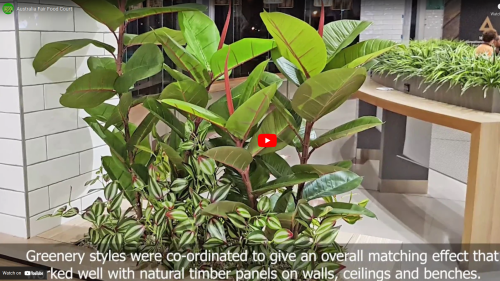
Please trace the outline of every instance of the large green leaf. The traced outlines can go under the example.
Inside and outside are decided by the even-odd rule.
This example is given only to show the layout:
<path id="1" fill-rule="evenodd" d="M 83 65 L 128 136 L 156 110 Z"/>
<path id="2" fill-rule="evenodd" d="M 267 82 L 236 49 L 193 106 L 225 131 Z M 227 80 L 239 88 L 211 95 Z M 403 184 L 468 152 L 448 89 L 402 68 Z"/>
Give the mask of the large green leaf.
<path id="1" fill-rule="evenodd" d="M 319 177 L 315 174 L 306 173 L 302 174 L 292 174 L 281 177 L 275 180 L 269 182 L 255 189 L 252 193 L 256 195 L 260 195 L 267 192 L 278 189 L 279 188 L 292 186 L 314 180 Z"/>
<path id="2" fill-rule="evenodd" d="M 228 62 L 228 69 L 230 70 L 235 68 L 240 65 L 269 51 L 276 47 L 274 40 L 254 38 L 245 38 L 222 48 L 213 55 L 210 61 L 211 68 L 214 80 L 220 77 L 224 72 L 225 61 L 228 53 L 230 47 L 230 52 Z"/>
<path id="3" fill-rule="evenodd" d="M 286 144 L 292 141 L 295 136 L 294 132 L 290 128 L 289 123 L 286 118 L 282 113 L 277 110 L 275 110 L 270 114 L 263 120 L 261 125 L 257 132 L 253 135 L 257 136 L 261 134 L 274 134 L 277 136 L 278 142 Z M 251 139 L 250 143 L 247 148 L 252 155 L 261 155 L 274 152 L 280 149 L 280 147 L 268 148 L 263 148 L 258 145 L 258 139 L 259 138 L 255 137 Z"/>
<path id="4" fill-rule="evenodd" d="M 158 40 L 162 45 L 164 51 L 177 67 L 188 72 L 197 82 L 207 86 L 211 81 L 210 75 L 204 65 L 171 37 L 167 34 L 163 32 L 155 30 L 154 34 L 156 35 Z"/>
<path id="5" fill-rule="evenodd" d="M 240 202 L 223 201 L 219 201 L 211 204 L 206 207 L 202 210 L 202 214 L 214 216 L 227 218 L 229 213 L 238 213 L 238 210 L 245 210 L 252 216 L 257 216 L 258 212 L 246 205 Z"/>
<path id="6" fill-rule="evenodd" d="M 103 167 L 110 178 L 114 181 L 119 183 L 121 191 L 124 192 L 126 198 L 132 205 L 135 204 L 135 196 L 133 191 L 132 180 L 132 176 L 125 166 L 121 163 L 115 158 L 111 156 L 106 156 L 101 158 Z"/>
<path id="7" fill-rule="evenodd" d="M 263 12 L 260 15 L 269 32 L 275 40 L 280 52 L 283 57 L 291 62 L 296 66 L 304 73 L 306 77 L 312 77 L 320 73 L 324 68 L 327 62 L 326 47 L 318 33 L 314 28 L 307 23 L 299 19 L 287 14 L 276 12 L 271 13 Z"/>
<path id="8" fill-rule="evenodd" d="M 372 39 L 354 45 L 346 48 L 342 50 L 332 58 L 325 68 L 325 70 L 344 67 L 353 68 L 363 65 L 372 60 L 382 55 L 393 48 L 396 44 L 395 42 L 388 40 Z"/>
<path id="9" fill-rule="evenodd" d="M 125 18 L 124 14 L 120 11 L 117 7 L 105 0 L 71 0 L 83 9 L 86 13 L 97 21 L 107 26 L 110 30 L 114 32 L 120 25 L 124 24 Z"/>
<path id="10" fill-rule="evenodd" d="M 158 119 L 154 114 L 150 113 L 149 113 L 139 125 L 133 133 L 127 144 L 129 148 L 134 148 L 135 146 L 140 144 L 151 132 L 153 128 L 157 123 Z"/>
<path id="11" fill-rule="evenodd" d="M 293 191 L 289 189 L 286 190 L 286 191 L 282 193 L 280 197 L 278 198 L 274 207 L 273 211 L 280 214 L 281 213 L 285 213 L 289 211 L 290 210 L 294 210 L 295 208 L 295 204 L 294 200 Z"/>
<path id="12" fill-rule="evenodd" d="M 118 136 L 110 131 L 105 129 L 95 118 L 91 117 L 87 117 L 83 119 L 89 126 L 109 147 L 112 153 L 123 163 L 126 155 L 126 144 L 124 140 L 119 138 Z"/>
<path id="13" fill-rule="evenodd" d="M 302 117 L 308 121 L 315 122 L 323 116 L 331 112 L 336 109 L 341 105 L 362 86 L 366 79 L 366 69 L 361 68 L 355 69 L 335 69 L 324 72 L 308 80 L 298 88 L 293 98 L 292 103 L 293 109 Z"/>
<path id="14" fill-rule="evenodd" d="M 304 164 L 300 165 L 296 165 L 290 168 L 295 173 L 311 173 L 316 174 L 319 176 L 321 176 L 341 171 L 344 171 L 349 170 L 343 167 L 332 165 L 334 164 L 328 165 L 323 165 L 308 164 Z"/>
<path id="15" fill-rule="evenodd" d="M 226 123 L 225 119 L 210 111 L 202 107 L 182 101 L 178 100 L 170 99 L 165 99 L 161 101 L 179 110 L 193 115 L 201 118 L 210 122 L 211 123 L 220 127 L 224 127 Z"/>
<path id="16" fill-rule="evenodd" d="M 178 43 L 181 45 L 185 45 L 186 41 L 181 31 L 177 30 L 170 29 L 166 27 L 162 27 L 155 30 L 150 31 L 143 33 L 139 35 L 129 34 L 124 34 L 124 45 L 129 46 L 148 44 L 152 44 L 161 45 L 156 36 L 154 31 L 167 34 Z"/>
<path id="17" fill-rule="evenodd" d="M 291 62 L 285 58 L 280 55 L 279 49 L 275 48 L 271 52 L 272 59 L 275 65 L 279 70 L 287 79 L 295 84 L 295 85 L 300 86 L 306 79 L 304 75 L 300 69 Z"/>
<path id="18" fill-rule="evenodd" d="M 376 117 L 370 116 L 367 116 L 351 121 L 336 128 L 327 132 L 321 136 L 311 142 L 311 147 L 317 148 L 329 142 L 345 137 L 350 136 L 363 131 L 383 124 L 381 120 Z"/>
<path id="19" fill-rule="evenodd" d="M 181 72 L 177 70 L 173 69 L 169 66 L 166 64 L 164 64 L 163 67 L 164 70 L 166 71 L 177 81 L 192 80 L 192 79 Z"/>
<path id="20" fill-rule="evenodd" d="M 116 72 L 116 62 L 114 58 L 100 57 L 90 57 L 87 61 L 87 65 L 90 71 L 93 71 L 103 69 L 111 70 Z"/>
<path id="21" fill-rule="evenodd" d="M 114 84 L 119 75 L 115 71 L 102 69 L 93 71 L 82 76 L 76 80 L 67 88 L 66 93 L 60 97 L 60 102 L 63 106 L 73 108 L 80 108 L 82 109 L 95 107 L 101 104 L 115 95 Z"/>
<path id="22" fill-rule="evenodd" d="M 183 123 L 179 121 L 171 111 L 171 109 L 166 105 L 151 98 L 149 98 L 144 101 L 143 106 L 147 109 L 160 120 L 169 126 L 173 132 L 174 132 L 181 138 L 185 138 L 185 127 Z"/>
<path id="23" fill-rule="evenodd" d="M 115 52 L 115 48 L 109 45 L 95 40 L 87 39 L 77 39 L 71 40 L 61 41 L 49 43 L 43 46 L 38 52 L 33 62 L 33 66 L 35 70 L 35 73 L 41 72 L 45 70 L 55 63 L 61 58 L 66 55 L 70 53 L 78 50 L 90 44 L 92 44 L 98 47 L 103 48 L 110 52 L 111 54 Z"/>
<path id="24" fill-rule="evenodd" d="M 253 95 L 253 96 L 240 106 L 228 120 L 225 127 L 230 132 L 235 136 L 241 139 L 246 139 L 248 136 L 248 132 L 257 124 L 258 124 L 267 111 L 276 91 L 276 84 L 267 87 Z"/>
<path id="25" fill-rule="evenodd" d="M 275 153 L 271 153 L 269 154 L 261 155 L 260 157 L 256 158 L 256 161 L 260 164 L 266 167 L 273 176 L 277 178 L 288 175 L 292 174 L 293 172 L 290 166 L 286 160 L 281 156 Z"/>
<path id="26" fill-rule="evenodd" d="M 202 154 L 213 159 L 221 163 L 234 168 L 238 170 L 245 170 L 249 166 L 253 159 L 250 153 L 246 150 L 242 148 L 236 147 L 217 147 L 209 150 Z"/>
<path id="27" fill-rule="evenodd" d="M 91 117 L 93 117 L 99 121 L 104 122 L 106 122 L 111 116 L 116 107 L 116 106 L 106 103 L 102 103 L 101 105 L 91 108 L 84 109 Z"/>
<path id="28" fill-rule="evenodd" d="M 172 99 L 181 100 L 201 107 L 205 107 L 208 103 L 209 97 L 208 90 L 200 84 L 192 80 L 185 80 L 183 81 L 175 82 L 168 85 L 162 92 L 159 99 Z"/>
<path id="29" fill-rule="evenodd" d="M 371 22 L 355 20 L 338 20 L 325 25 L 324 27 L 323 40 L 326 46 L 327 52 L 328 62 L 338 53 L 343 49 L 350 45 L 359 35 L 364 30 L 371 25 Z"/>
<path id="30" fill-rule="evenodd" d="M 125 13 L 125 20 L 130 21 L 136 20 L 140 18 L 156 15 L 168 13 L 173 13 L 187 11 L 204 11 L 208 8 L 206 6 L 199 4 L 195 4 L 189 3 L 191 4 L 184 4 L 174 5 L 166 7 L 153 7 L 136 9 L 130 10 Z"/>
<path id="31" fill-rule="evenodd" d="M 181 30 L 187 43 L 187 50 L 199 60 L 203 65 L 204 63 L 206 69 L 210 71 L 210 59 L 217 50 L 220 39 L 220 36 L 217 27 L 210 17 L 199 11 L 190 11 L 188 12 L 183 12 L 179 13 L 178 19 Z"/>
<path id="32" fill-rule="evenodd" d="M 333 196 L 345 193 L 350 191 L 360 186 L 363 179 L 364 178 L 352 172 L 348 171 L 340 171 L 332 174 L 325 175 L 315 181 L 308 184 L 305 187 L 302 194 L 304 199 L 309 200 L 326 197 Z"/>
<path id="33" fill-rule="evenodd" d="M 123 75 L 118 78 L 115 83 L 115 89 L 120 93 L 128 92 L 133 85 L 138 81 L 152 76 L 160 72 L 162 69 L 164 59 L 160 49 L 155 44 L 145 44 L 138 48 L 127 62 L 123 69 Z"/>
<path id="34" fill-rule="evenodd" d="M 245 102 L 255 93 L 256 93 L 259 88 L 259 84 L 269 61 L 267 60 L 263 62 L 262 62 L 254 68 L 254 69 L 247 78 L 243 84 L 242 93 L 238 101 L 238 107 L 242 105 Z"/>
<path id="35" fill-rule="evenodd" d="M 342 215 L 364 215 L 371 218 L 376 218 L 375 214 L 369 210 L 363 207 L 356 204 L 340 202 L 331 202 L 333 203 L 328 203 L 317 206 L 314 209 L 314 214 L 316 215 L 322 213 L 325 208 L 329 207 L 330 211 L 329 214 Z"/>
<path id="36" fill-rule="evenodd" d="M 185 170 L 185 168 L 182 157 L 179 154 L 175 149 L 168 145 L 164 143 L 160 142 L 160 145 L 168 157 L 169 161 L 171 161 L 177 169 L 181 170 Z"/>

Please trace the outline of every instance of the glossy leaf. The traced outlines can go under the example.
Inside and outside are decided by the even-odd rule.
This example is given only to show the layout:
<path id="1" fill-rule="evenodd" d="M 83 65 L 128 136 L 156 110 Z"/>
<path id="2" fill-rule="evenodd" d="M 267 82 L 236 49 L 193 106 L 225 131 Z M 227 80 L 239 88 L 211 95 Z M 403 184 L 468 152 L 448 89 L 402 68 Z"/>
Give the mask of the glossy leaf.
<path id="1" fill-rule="evenodd" d="M 371 22 L 355 20 L 340 20 L 329 23 L 324 26 L 323 40 L 326 46 L 327 52 L 328 62 L 338 53 L 343 49 L 349 46 L 359 35 L 363 31 L 371 25 Z"/>
<path id="2" fill-rule="evenodd" d="M 352 161 L 348 160 L 344 160 L 346 161 L 341 161 L 333 163 L 330 165 L 337 166 L 343 168 L 347 170 L 351 169 L 352 165 Z"/>
<path id="3" fill-rule="evenodd" d="M 272 58 L 275 65 L 279 70 L 287 79 L 295 84 L 295 85 L 299 86 L 307 79 L 304 77 L 304 73 L 291 62 L 282 56 L 277 48 L 276 48 L 271 51 Z"/>
<path id="4" fill-rule="evenodd" d="M 112 153 L 117 157 L 123 162 L 124 162 L 126 148 L 124 140 L 119 138 L 119 137 L 110 131 L 105 129 L 102 125 L 97 122 L 97 120 L 91 117 L 87 117 L 83 119 L 90 127 L 109 147 Z"/>
<path id="5" fill-rule="evenodd" d="M 315 181 L 308 184 L 305 187 L 302 194 L 303 198 L 307 200 L 311 200 L 324 197 L 333 196 L 345 193 L 357 188 L 358 188 L 363 180 L 363 178 L 352 172 L 348 171 L 342 171 L 326 175 L 325 175 Z"/>
<path id="6" fill-rule="evenodd" d="M 369 116 L 365 116 L 349 122 L 327 132 L 321 136 L 311 142 L 311 147 L 317 148 L 329 142 L 345 137 L 351 136 L 358 133 L 363 131 L 384 124 L 381 120 L 376 117 Z"/>
<path id="7" fill-rule="evenodd" d="M 127 62 L 123 69 L 123 75 L 118 78 L 115 83 L 115 89 L 120 93 L 128 92 L 133 85 L 138 81 L 152 76 L 158 73 L 162 70 L 164 59 L 160 49 L 155 44 L 145 44 L 138 48 Z"/>
<path id="8" fill-rule="evenodd" d="M 203 155 L 211 158 L 223 164 L 234 168 L 238 170 L 243 170 L 247 168 L 253 160 L 251 154 L 246 150 L 242 148 L 236 147 L 231 147 L 225 146 L 227 147 L 219 147 L 213 148 L 203 153 Z"/>
<path id="9" fill-rule="evenodd" d="M 290 128 L 288 123 L 286 117 L 277 110 L 275 110 L 270 114 L 263 120 L 261 125 L 258 130 L 254 135 L 255 136 L 262 134 L 275 134 L 279 143 L 283 143 L 284 144 L 289 143 L 293 140 L 295 136 L 294 132 Z M 250 142 L 247 149 L 254 155 L 263 155 L 277 151 L 283 148 L 279 146 L 271 148 L 263 148 L 258 145 L 258 138 L 254 137 Z"/>
<path id="10" fill-rule="evenodd" d="M 324 165 L 304 164 L 302 165 L 296 165 L 290 168 L 295 173 L 308 173 L 317 174 L 315 175 L 321 176 L 341 171 L 345 171 L 349 169 L 333 165 Z"/>
<path id="11" fill-rule="evenodd" d="M 293 191 L 289 189 L 288 189 L 284 192 L 283 192 L 276 202 L 273 211 L 277 213 L 287 213 L 293 210 L 295 210 L 295 205 Z"/>
<path id="12" fill-rule="evenodd" d="M 223 201 L 219 201 L 221 202 L 216 202 L 209 205 L 202 210 L 202 214 L 214 216 L 227 218 L 229 213 L 233 213 L 239 210 L 245 210 L 252 216 L 259 215 L 256 211 L 243 203 L 239 202 Z"/>
<path id="13" fill-rule="evenodd" d="M 341 202 L 334 202 L 332 203 L 326 203 L 315 207 L 314 210 L 315 214 L 322 213 L 325 208 L 329 207 L 329 214 L 342 215 L 363 215 L 371 218 L 375 218 L 377 216 L 373 212 L 363 207 L 356 204 L 347 203 Z"/>
<path id="14" fill-rule="evenodd" d="M 137 19 L 154 15 L 158 15 L 168 13 L 173 13 L 187 11 L 204 11 L 208 8 L 206 6 L 199 4 L 184 4 L 174 5 L 166 7 L 153 7 L 136 9 L 130 10 L 125 13 L 125 20 L 130 21 L 137 20 Z"/>
<path id="15" fill-rule="evenodd" d="M 165 64 L 163 65 L 163 69 L 169 73 L 176 81 L 191 80 L 193 80 L 192 79 L 181 72 L 177 70 L 173 69 L 169 66 Z"/>
<path id="16" fill-rule="evenodd" d="M 183 12 L 179 13 L 178 18 L 179 25 L 182 32 L 187 43 L 187 50 L 203 64 L 208 71 L 210 71 L 210 59 L 217 50 L 220 37 L 217 27 L 210 17 L 199 11 L 191 11 L 189 12 Z"/>
<path id="17" fill-rule="evenodd" d="M 382 55 L 393 48 L 396 44 L 395 42 L 388 40 L 374 39 L 370 39 L 372 40 L 367 40 L 346 48 L 342 50 L 336 55 L 332 59 L 326 66 L 325 69 L 326 70 L 345 67 L 350 68 L 355 68 L 359 66 L 363 65 L 372 60 Z"/>
<path id="18" fill-rule="evenodd" d="M 184 171 L 185 169 L 182 157 L 180 156 L 176 150 L 167 144 L 160 142 L 160 145 L 161 147 L 168 157 L 169 161 L 171 161 L 177 169 L 182 170 Z"/>
<path id="19" fill-rule="evenodd" d="M 151 113 L 149 113 L 143 120 L 133 133 L 127 144 L 129 148 L 132 148 L 139 144 L 145 139 L 147 138 L 158 121 L 157 117 Z"/>
<path id="20" fill-rule="evenodd" d="M 182 81 L 171 83 L 163 90 L 160 96 L 160 99 L 172 99 L 181 100 L 201 107 L 205 107 L 208 103 L 209 97 L 208 91 L 200 84 L 192 80 L 186 80 Z"/>
<path id="21" fill-rule="evenodd" d="M 208 71 L 203 64 L 199 61 L 184 48 L 171 37 L 168 34 L 155 30 L 155 34 L 158 40 L 162 45 L 164 51 L 174 64 L 182 70 L 187 71 L 191 77 L 193 77 L 197 82 L 207 86 L 211 81 Z"/>
<path id="22" fill-rule="evenodd" d="M 259 87 L 259 83 L 267 66 L 269 61 L 267 60 L 263 62 L 262 62 L 254 68 L 243 84 L 244 84 L 242 91 L 243 91 L 238 101 L 238 105 L 237 107 L 241 106 L 245 102 L 254 94 L 258 91 Z"/>
<path id="23" fill-rule="evenodd" d="M 206 120 L 213 124 L 218 125 L 216 126 L 224 127 L 226 123 L 225 119 L 206 109 L 183 101 L 170 99 L 165 99 L 161 101 L 181 111 L 188 113 Z"/>
<path id="24" fill-rule="evenodd" d="M 324 72 L 308 80 L 298 88 L 293 98 L 292 103 L 293 109 L 302 117 L 308 121 L 313 122 L 336 109 L 341 105 L 360 88 L 365 81 L 366 77 L 366 69 L 362 68 L 356 69 L 335 69 Z"/>
<path id="25" fill-rule="evenodd" d="M 99 121 L 104 122 L 106 122 L 111 116 L 116 107 L 116 106 L 107 103 L 103 103 L 95 107 L 85 109 L 86 112 L 92 117 L 93 117 Z"/>
<path id="26" fill-rule="evenodd" d="M 107 70 L 97 70 L 82 76 L 76 80 L 67 88 L 66 93 L 61 96 L 60 102 L 63 106 L 73 108 L 82 108 L 82 109 L 95 107 L 114 96 L 116 93 L 113 87 L 115 81 L 118 77 L 118 75 L 115 71 Z"/>
<path id="27" fill-rule="evenodd" d="M 276 91 L 276 84 L 272 84 L 271 86 L 267 87 L 253 95 L 253 96 L 240 106 L 228 120 L 225 126 L 227 130 L 240 139 L 246 139 L 248 136 L 248 132 L 257 124 L 258 124 L 267 111 Z"/>
<path id="28" fill-rule="evenodd" d="M 84 10 L 86 14 L 108 27 L 110 31 L 115 31 L 118 27 L 124 23 L 125 17 L 123 13 L 115 6 L 104 0 L 71 0 L 79 6 Z"/>
<path id="29" fill-rule="evenodd" d="M 109 70 L 116 71 L 116 62 L 114 58 L 102 57 L 90 57 L 87 61 L 87 65 L 90 71 L 93 71 L 101 69 L 105 69 Z"/>
<path id="30" fill-rule="evenodd" d="M 212 57 L 210 61 L 211 69 L 213 74 L 214 80 L 223 75 L 226 56 L 230 47 L 230 51 L 228 65 L 229 70 L 233 69 L 240 65 L 269 51 L 276 47 L 274 40 L 255 38 L 245 38 L 224 47 L 216 52 Z"/>
<path id="31" fill-rule="evenodd" d="M 124 45 L 129 46 L 141 45 L 146 44 L 152 44 L 161 45 L 156 36 L 154 31 L 167 34 L 174 40 L 181 45 L 185 45 L 186 41 L 181 31 L 167 28 L 168 27 L 164 27 L 143 33 L 139 35 L 131 34 L 124 34 Z"/>
<path id="32" fill-rule="evenodd" d="M 315 174 L 307 174 L 293 174 L 281 177 L 275 180 L 269 182 L 262 186 L 260 186 L 253 191 L 253 194 L 258 195 L 265 193 L 269 191 L 275 190 L 279 188 L 293 186 L 302 183 L 312 181 L 319 177 Z"/>
<path id="33" fill-rule="evenodd" d="M 280 52 L 283 57 L 291 62 L 301 70 L 305 74 L 306 78 L 315 76 L 323 70 L 327 61 L 326 48 L 322 39 L 314 28 L 307 23 L 299 19 L 287 14 L 276 12 L 270 13 L 264 12 L 260 14 L 263 21 L 266 26 L 268 31 L 275 40 Z"/>
<path id="34" fill-rule="evenodd" d="M 151 98 L 149 98 L 144 101 L 143 106 L 150 111 L 150 113 L 157 117 L 160 120 L 169 126 L 173 132 L 175 132 L 179 137 L 184 138 L 185 132 L 184 126 L 171 111 L 171 110 L 167 105 L 157 101 Z"/>
<path id="35" fill-rule="evenodd" d="M 258 162 L 263 164 L 269 171 L 273 176 L 277 178 L 288 175 L 293 174 L 292 170 L 290 166 L 286 160 L 281 156 L 275 153 L 271 153 L 269 154 L 261 155 L 260 157 L 256 159 Z"/>

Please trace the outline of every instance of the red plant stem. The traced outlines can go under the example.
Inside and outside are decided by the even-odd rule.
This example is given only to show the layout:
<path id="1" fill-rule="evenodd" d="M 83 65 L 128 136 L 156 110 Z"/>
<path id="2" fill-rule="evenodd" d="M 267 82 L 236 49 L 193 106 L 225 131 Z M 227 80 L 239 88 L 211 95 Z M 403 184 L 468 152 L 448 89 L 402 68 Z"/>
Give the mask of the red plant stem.
<path id="1" fill-rule="evenodd" d="M 323 37 L 324 24 L 325 16 L 324 4 L 322 0 L 321 3 L 321 11 L 320 16 L 319 27 L 318 31 L 320 36 Z"/>
<path id="2" fill-rule="evenodd" d="M 225 39 L 227 34 L 231 16 L 232 8 L 232 0 L 230 0 L 229 3 L 229 9 L 224 26 L 221 36 L 220 41 L 218 46 L 218 50 L 222 49 L 223 45 L 224 45 Z"/>
<path id="3" fill-rule="evenodd" d="M 226 92 L 227 104 L 229 112 L 229 113 L 231 116 L 234 112 L 234 108 L 232 95 L 229 80 L 228 62 L 230 51 L 230 45 L 228 48 L 228 52 L 226 58 L 224 70 L 225 91 Z"/>
<path id="4" fill-rule="evenodd" d="M 300 165 L 307 164 L 307 163 L 309 159 L 309 155 L 310 137 L 314 122 L 307 122 L 306 124 L 304 136 L 304 140 L 302 144 L 302 152 L 300 160 Z M 296 203 L 302 198 L 302 194 L 305 184 L 303 183 L 299 184 L 297 193 L 296 202 Z"/>
<path id="5" fill-rule="evenodd" d="M 256 199 L 252 192 L 253 190 L 249 174 L 249 171 L 250 167 L 247 167 L 244 171 L 240 171 L 241 177 L 242 175 L 242 179 L 246 187 L 247 194 L 250 206 L 251 207 L 254 209 L 256 209 Z"/>

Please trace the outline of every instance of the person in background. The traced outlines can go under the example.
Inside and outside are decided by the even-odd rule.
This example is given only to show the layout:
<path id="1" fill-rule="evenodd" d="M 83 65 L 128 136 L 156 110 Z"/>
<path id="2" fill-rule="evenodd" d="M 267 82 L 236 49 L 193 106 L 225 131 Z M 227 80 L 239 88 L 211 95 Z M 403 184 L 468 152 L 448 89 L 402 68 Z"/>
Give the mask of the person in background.
<path id="1" fill-rule="evenodd" d="M 483 43 L 477 47 L 475 51 L 476 55 L 484 55 L 493 56 L 495 53 L 496 42 L 498 39 L 498 34 L 496 30 L 491 29 L 484 32 L 482 37 L 483 41 Z"/>

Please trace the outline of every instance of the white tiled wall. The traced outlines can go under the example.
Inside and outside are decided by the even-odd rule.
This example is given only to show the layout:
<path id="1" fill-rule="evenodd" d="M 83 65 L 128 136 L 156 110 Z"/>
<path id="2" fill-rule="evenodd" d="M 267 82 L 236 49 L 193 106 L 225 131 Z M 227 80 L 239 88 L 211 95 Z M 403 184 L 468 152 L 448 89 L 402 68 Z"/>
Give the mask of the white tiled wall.
<path id="1" fill-rule="evenodd" d="M 361 20 L 371 21 L 372 25 L 361 34 L 360 38 L 362 41 L 370 39 L 386 39 L 401 42 L 403 34 L 403 28 L 405 9 L 405 1 L 401 0 L 361 0 Z"/>
<path id="2" fill-rule="evenodd" d="M 91 56 L 110 56 L 105 50 L 92 45 L 81 49 L 61 59 L 46 71 L 36 74 L 32 66 L 33 60 L 41 46 L 50 42 L 83 38 L 87 38 L 109 43 L 115 46 L 114 38 L 105 26 L 96 22 L 69 0 L 23 0 L 18 7 L 44 7 L 73 6 L 73 11 L 65 12 L 18 12 L 18 30 L 13 15 L 0 14 L 0 35 L 2 39 L 0 46 L 0 175 L 0 232 L 23 237 L 34 236 L 59 224 L 65 220 L 55 219 L 36 221 L 39 216 L 50 213 L 70 200 L 70 188 L 71 194 L 72 206 L 80 208 L 91 204 L 100 194 L 88 194 L 88 190 L 101 186 L 85 187 L 84 183 L 93 178 L 93 172 L 100 167 L 100 158 L 109 154 L 109 150 L 104 144 L 81 119 L 85 114 L 76 109 L 63 108 L 59 102 L 59 97 L 76 78 L 88 72 L 86 61 Z"/>

